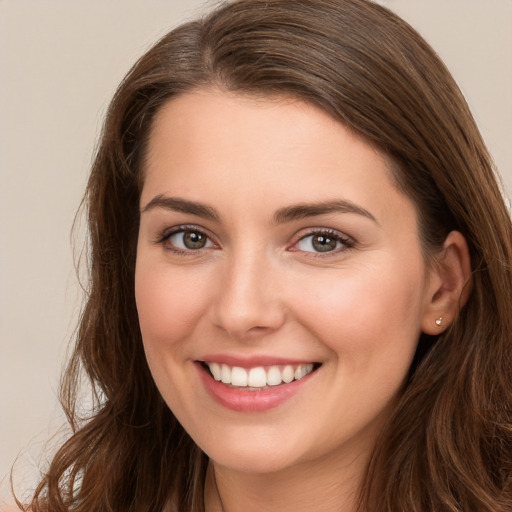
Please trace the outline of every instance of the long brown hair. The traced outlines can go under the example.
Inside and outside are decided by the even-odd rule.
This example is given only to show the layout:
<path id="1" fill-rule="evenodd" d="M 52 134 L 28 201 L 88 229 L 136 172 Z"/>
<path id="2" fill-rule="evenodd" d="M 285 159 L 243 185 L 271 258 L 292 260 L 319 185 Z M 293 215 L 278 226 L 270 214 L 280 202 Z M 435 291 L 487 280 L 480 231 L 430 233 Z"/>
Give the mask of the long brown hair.
<path id="1" fill-rule="evenodd" d="M 134 271 L 145 148 L 154 115 L 168 99 L 197 88 L 213 86 L 246 95 L 288 95 L 315 104 L 388 155 L 397 185 L 411 197 L 419 209 L 419 227 L 426 256 L 440 246 L 451 229 L 460 230 L 469 244 L 473 271 L 471 296 L 452 326 L 439 337 L 421 336 L 412 370 L 399 404 L 376 445 L 361 492 L 360 510 L 376 512 L 504 512 L 512 509 L 512 226 L 488 153 L 464 99 L 448 71 L 425 41 L 409 26 L 386 9 L 367 0 L 239 0 L 222 5 L 204 19 L 181 26 L 164 37 L 138 61 L 120 85 L 109 108 L 86 194 L 90 241 L 90 281 L 86 307 L 82 315 L 75 349 L 62 383 L 62 402 L 74 432 L 59 450 L 36 491 L 31 511 L 163 511 L 166 506 L 179 512 L 202 511 L 206 458 L 178 423 L 156 389 L 145 360 L 134 299 Z M 89 418 L 78 417 L 77 400 L 81 372 L 90 379 L 97 403 Z"/>

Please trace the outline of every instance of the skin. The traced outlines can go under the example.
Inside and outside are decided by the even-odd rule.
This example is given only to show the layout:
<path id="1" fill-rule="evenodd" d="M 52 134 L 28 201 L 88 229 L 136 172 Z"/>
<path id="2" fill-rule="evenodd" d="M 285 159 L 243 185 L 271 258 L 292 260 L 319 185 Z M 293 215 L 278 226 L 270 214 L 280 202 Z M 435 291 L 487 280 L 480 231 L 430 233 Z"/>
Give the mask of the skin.
<path id="1" fill-rule="evenodd" d="M 434 265 L 427 265 L 420 243 L 414 203 L 394 186 L 387 161 L 382 154 L 318 108 L 292 99 L 240 97 L 213 89 L 183 95 L 166 103 L 156 118 L 150 138 L 140 203 L 141 217 L 136 270 L 136 299 L 146 355 L 154 380 L 171 410 L 210 459 L 205 498 L 207 510 L 351 511 L 374 442 L 398 399 L 421 332 L 438 333 L 451 321 L 469 266 L 466 246 L 461 234 L 451 232 Z M 206 391 L 196 362 L 213 353 L 237 357 L 268 356 L 322 363 L 294 395 L 270 410 L 254 412 L 234 411 L 220 404 Z M 275 220 L 276 212 L 294 205 L 344 200 L 360 210 L 340 211 Z M 170 229 L 184 225 L 209 237 L 203 249 L 186 249 L 182 232 L 164 240 Z M 156 199 L 165 196 L 203 204 L 215 211 L 215 219 L 199 211 L 179 211 Z M 341 238 L 332 251 L 316 253 L 311 234 L 321 229 Z M 443 325 L 434 323 L 442 315 Z"/>

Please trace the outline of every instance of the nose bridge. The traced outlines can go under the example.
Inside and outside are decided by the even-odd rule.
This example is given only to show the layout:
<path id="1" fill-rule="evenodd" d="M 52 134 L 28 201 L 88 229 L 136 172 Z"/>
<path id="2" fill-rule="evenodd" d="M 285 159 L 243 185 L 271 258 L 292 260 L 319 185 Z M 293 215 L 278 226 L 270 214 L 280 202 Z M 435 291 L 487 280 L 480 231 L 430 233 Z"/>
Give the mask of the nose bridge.
<path id="1" fill-rule="evenodd" d="M 243 338 L 270 332 L 278 328 L 283 321 L 284 313 L 278 291 L 275 266 L 266 251 L 261 248 L 248 246 L 238 248 L 231 253 L 224 263 L 223 273 L 214 307 L 214 323 L 232 337 Z"/>

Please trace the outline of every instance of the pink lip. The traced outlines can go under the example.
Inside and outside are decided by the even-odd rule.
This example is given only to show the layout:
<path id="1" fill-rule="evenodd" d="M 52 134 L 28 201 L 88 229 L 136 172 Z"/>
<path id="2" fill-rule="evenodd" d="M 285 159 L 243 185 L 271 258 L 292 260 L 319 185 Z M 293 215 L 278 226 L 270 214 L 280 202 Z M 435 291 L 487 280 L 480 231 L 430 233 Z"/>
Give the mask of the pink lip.
<path id="1" fill-rule="evenodd" d="M 248 391 L 231 387 L 215 380 L 201 363 L 196 364 L 203 383 L 208 393 L 220 404 L 225 407 L 234 411 L 243 412 L 259 412 L 268 410 L 277 407 L 290 398 L 297 394 L 309 381 L 314 372 L 296 381 L 255 391 Z M 251 366 L 266 366 L 260 358 L 259 363 Z M 279 364 L 273 359 L 273 364 Z M 238 362 L 235 366 L 241 366 Z M 211 362 L 212 359 L 205 359 Z M 290 364 L 289 360 L 285 361 Z"/>
<path id="2" fill-rule="evenodd" d="M 302 360 L 276 357 L 272 356 L 249 356 L 251 357 L 236 356 L 225 354 L 213 354 L 211 355 L 207 355 L 201 358 L 201 361 L 206 362 L 215 362 L 219 364 L 225 364 L 232 367 L 236 366 L 244 368 L 251 368 L 261 366 L 295 365 L 311 363 L 311 360 Z"/>

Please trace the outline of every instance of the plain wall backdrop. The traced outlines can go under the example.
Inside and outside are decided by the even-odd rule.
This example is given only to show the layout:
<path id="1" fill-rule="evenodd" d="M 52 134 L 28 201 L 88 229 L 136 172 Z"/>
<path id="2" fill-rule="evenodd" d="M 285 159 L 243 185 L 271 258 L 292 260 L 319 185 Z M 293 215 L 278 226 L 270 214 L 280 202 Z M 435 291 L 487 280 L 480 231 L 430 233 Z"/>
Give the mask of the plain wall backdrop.
<path id="1" fill-rule="evenodd" d="M 8 474 L 14 459 L 19 455 L 15 480 L 21 489 L 34 486 L 38 473 L 37 466 L 46 460 L 44 444 L 63 422 L 56 399 L 59 375 L 80 309 L 82 297 L 75 275 L 70 230 L 82 195 L 104 112 L 117 85 L 129 68 L 144 51 L 170 28 L 205 11 L 216 2 L 204 0 L 0 0 L 0 381 L 0 502 L 10 502 Z M 394 10 L 417 28 L 443 58 L 464 92 L 508 189 L 512 192 L 512 0 L 384 0 L 379 2 Z"/>

